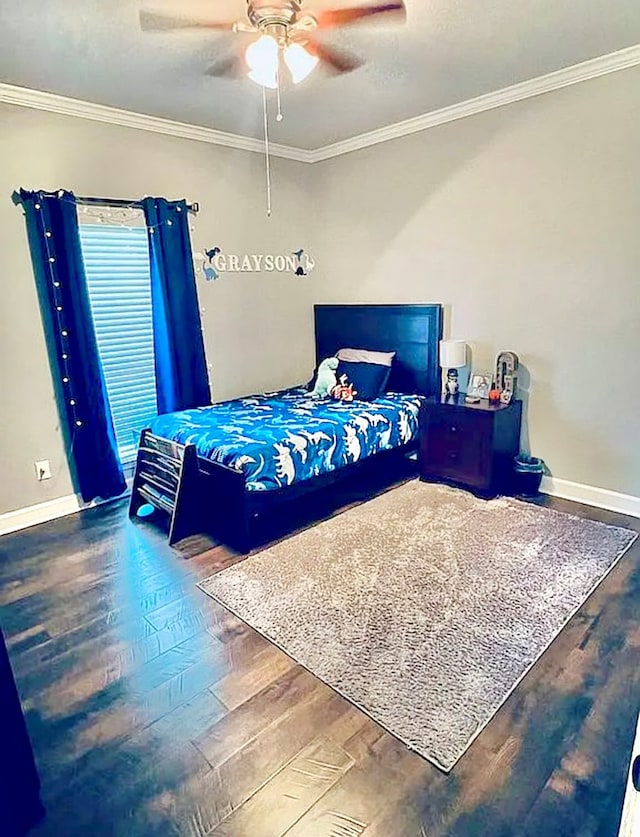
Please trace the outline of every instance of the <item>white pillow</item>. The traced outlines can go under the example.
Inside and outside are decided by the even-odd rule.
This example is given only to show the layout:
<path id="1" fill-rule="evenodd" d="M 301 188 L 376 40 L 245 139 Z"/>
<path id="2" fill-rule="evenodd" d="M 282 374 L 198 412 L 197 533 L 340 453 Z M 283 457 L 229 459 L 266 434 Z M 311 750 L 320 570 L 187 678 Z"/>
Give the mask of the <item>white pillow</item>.
<path id="1" fill-rule="evenodd" d="M 371 363 L 390 367 L 397 352 L 383 352 L 352 348 L 343 348 L 336 353 L 336 357 L 340 360 L 347 362 L 356 362 Z"/>

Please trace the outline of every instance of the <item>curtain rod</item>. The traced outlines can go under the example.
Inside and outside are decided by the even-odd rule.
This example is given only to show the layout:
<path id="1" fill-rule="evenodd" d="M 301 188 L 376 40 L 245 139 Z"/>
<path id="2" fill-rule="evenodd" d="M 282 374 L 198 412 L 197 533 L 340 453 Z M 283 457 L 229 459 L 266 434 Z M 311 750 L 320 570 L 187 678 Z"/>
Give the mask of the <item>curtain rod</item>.
<path id="1" fill-rule="evenodd" d="M 142 208 L 143 204 L 142 200 L 129 201 L 121 199 L 100 198 L 92 197 L 82 197 L 74 196 L 77 203 L 86 205 L 119 207 L 128 208 Z M 200 210 L 199 202 L 194 202 L 187 205 L 188 211 L 194 214 L 198 214 Z M 23 204 L 20 194 L 17 190 L 12 193 L 12 201 L 17 206 Z"/>
<path id="2" fill-rule="evenodd" d="M 121 199 L 100 198 L 92 197 L 84 197 L 76 196 L 76 202 L 80 204 L 88 205 L 133 208 L 142 208 L 143 204 L 142 200 L 137 200 L 129 201 Z M 188 211 L 197 214 L 200 210 L 199 203 L 195 202 L 187 205 Z"/>

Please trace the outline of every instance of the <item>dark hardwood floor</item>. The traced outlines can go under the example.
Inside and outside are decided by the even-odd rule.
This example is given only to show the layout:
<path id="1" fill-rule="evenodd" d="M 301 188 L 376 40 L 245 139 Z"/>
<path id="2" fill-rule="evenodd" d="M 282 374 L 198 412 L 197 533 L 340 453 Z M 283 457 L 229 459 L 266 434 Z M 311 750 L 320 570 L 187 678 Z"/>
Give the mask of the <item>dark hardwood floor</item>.
<path id="1" fill-rule="evenodd" d="M 572 620 L 447 777 L 422 759 L 194 586 L 197 581 L 241 558 L 197 538 L 182 545 L 188 560 L 168 547 L 162 534 L 149 525 L 129 523 L 123 501 L 0 538 L 0 614 L 39 767 L 48 814 L 35 835 L 211 835 L 215 837 L 433 837 L 445 836 L 613 837 L 617 831 L 640 694 L 640 544 L 633 547 Z M 547 498 L 546 505 L 637 529 L 640 521 Z"/>

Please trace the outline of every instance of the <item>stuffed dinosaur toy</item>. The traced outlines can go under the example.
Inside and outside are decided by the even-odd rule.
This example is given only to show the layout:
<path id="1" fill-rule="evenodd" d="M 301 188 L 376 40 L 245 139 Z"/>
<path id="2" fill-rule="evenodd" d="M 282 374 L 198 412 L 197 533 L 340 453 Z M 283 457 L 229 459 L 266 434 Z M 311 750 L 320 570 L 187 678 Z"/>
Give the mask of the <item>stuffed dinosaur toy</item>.
<path id="1" fill-rule="evenodd" d="M 338 365 L 338 359 L 335 357 L 331 357 L 322 361 L 318 369 L 317 377 L 315 387 L 311 393 L 311 397 L 318 398 L 322 398 L 329 397 L 331 391 L 337 384 L 336 372 Z"/>

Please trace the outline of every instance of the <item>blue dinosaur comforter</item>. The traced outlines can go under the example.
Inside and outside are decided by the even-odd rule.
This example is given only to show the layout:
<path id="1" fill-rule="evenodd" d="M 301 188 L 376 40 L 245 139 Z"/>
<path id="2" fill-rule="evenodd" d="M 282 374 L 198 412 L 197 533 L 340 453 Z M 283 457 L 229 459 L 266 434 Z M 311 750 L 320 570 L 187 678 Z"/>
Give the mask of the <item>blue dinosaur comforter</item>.
<path id="1" fill-rule="evenodd" d="M 183 444 L 194 443 L 199 456 L 226 465 L 244 473 L 248 491 L 274 490 L 335 470 L 379 452 L 404 445 L 417 438 L 421 396 L 389 393 L 371 402 L 339 402 L 328 399 L 312 399 L 304 388 L 297 388 L 280 392 L 248 397 L 200 408 L 162 415 L 153 420 L 151 429 L 154 434 Z"/>

